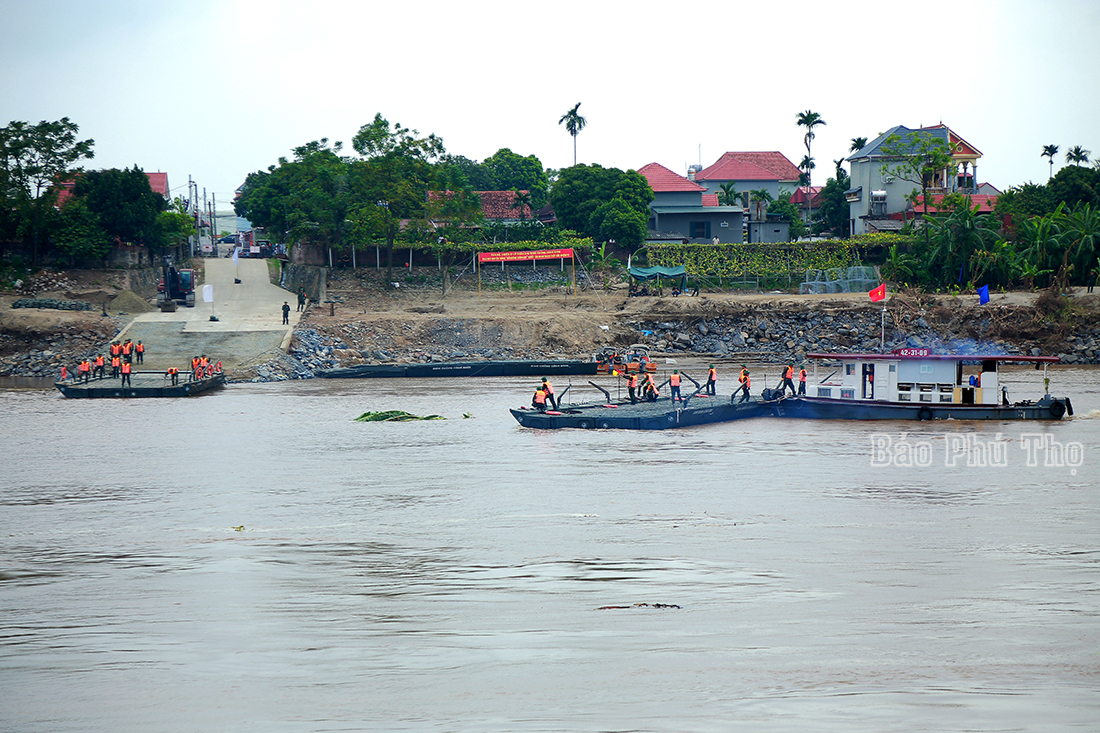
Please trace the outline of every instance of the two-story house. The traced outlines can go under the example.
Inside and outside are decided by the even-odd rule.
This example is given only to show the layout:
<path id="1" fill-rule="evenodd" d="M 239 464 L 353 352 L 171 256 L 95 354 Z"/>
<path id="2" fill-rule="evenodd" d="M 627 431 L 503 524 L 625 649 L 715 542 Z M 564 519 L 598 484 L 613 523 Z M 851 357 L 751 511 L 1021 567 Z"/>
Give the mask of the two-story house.
<path id="1" fill-rule="evenodd" d="M 851 168 L 850 188 L 845 194 L 849 205 L 850 233 L 854 235 L 868 232 L 897 230 L 902 226 L 905 214 L 909 206 L 909 197 L 921 186 L 889 174 L 902 159 L 896 155 L 888 155 L 884 148 L 888 139 L 895 135 L 903 141 L 913 136 L 923 136 L 943 142 L 951 152 L 952 162 L 947 168 L 934 172 L 929 180 L 927 190 L 930 198 L 953 192 L 973 194 L 979 190 L 976 181 L 977 161 L 983 154 L 944 125 L 912 129 L 899 125 L 887 130 L 847 159 Z"/>
<path id="2" fill-rule="evenodd" d="M 794 192 L 799 184 L 800 170 L 779 151 L 763 151 L 761 152 L 726 152 L 712 165 L 694 173 L 692 180 L 704 186 L 709 193 L 715 194 L 719 193 L 723 184 L 732 184 L 737 192 L 742 193 L 753 190 L 765 190 L 774 199 L 780 199 L 780 189 L 785 189 L 789 193 Z"/>
<path id="3" fill-rule="evenodd" d="M 650 204 L 649 235 L 646 241 L 665 241 L 678 235 L 686 240 L 727 243 L 740 243 L 743 239 L 743 210 L 741 206 L 720 206 L 717 194 L 707 192 L 706 187 L 690 180 L 657 163 L 651 163 L 637 170 L 647 180 L 656 197 Z"/>

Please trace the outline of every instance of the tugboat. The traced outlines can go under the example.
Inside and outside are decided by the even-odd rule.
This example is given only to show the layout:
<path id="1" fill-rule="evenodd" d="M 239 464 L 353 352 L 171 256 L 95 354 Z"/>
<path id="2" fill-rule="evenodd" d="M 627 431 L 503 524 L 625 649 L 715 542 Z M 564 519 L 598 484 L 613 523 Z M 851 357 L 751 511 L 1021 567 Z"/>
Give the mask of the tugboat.
<path id="1" fill-rule="evenodd" d="M 765 390 L 764 401 L 773 407 L 774 415 L 782 417 L 864 420 L 1058 420 L 1074 414 L 1069 397 L 1052 397 L 1047 390 L 1039 400 L 1011 401 L 1006 388 L 1001 384 L 998 366 L 1005 363 L 1028 363 L 1043 368 L 1045 387 L 1049 385 L 1045 367 L 1060 360 L 1054 356 L 984 355 L 936 355 L 925 349 L 902 348 L 888 354 L 847 354 L 809 353 L 806 357 L 815 361 L 814 375 L 807 395 L 779 398 Z M 817 379 L 818 362 L 837 362 L 836 366 L 822 379 Z"/>

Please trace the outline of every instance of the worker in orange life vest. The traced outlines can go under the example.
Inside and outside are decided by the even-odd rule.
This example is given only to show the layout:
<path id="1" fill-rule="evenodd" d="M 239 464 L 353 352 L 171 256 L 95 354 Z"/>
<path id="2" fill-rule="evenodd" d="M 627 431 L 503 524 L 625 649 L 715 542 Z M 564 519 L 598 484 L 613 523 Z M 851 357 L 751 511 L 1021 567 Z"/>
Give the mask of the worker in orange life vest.
<path id="1" fill-rule="evenodd" d="M 547 394 L 541 383 L 536 390 L 532 400 L 532 406 L 536 408 L 541 412 L 545 412 L 547 399 Z"/>
<path id="2" fill-rule="evenodd" d="M 637 399 L 636 391 L 638 386 L 638 377 L 637 373 L 631 373 L 627 375 L 621 375 L 627 379 L 629 396 L 632 404 L 636 403 Z"/>
<path id="3" fill-rule="evenodd" d="M 120 374 L 121 358 L 117 353 L 111 357 L 112 374 L 112 378 L 118 378 Z"/>
<path id="4" fill-rule="evenodd" d="M 706 390 L 706 394 L 712 395 L 716 395 L 716 377 L 717 373 L 713 364 L 710 364 L 708 372 L 707 381 L 705 386 Z"/>
<path id="5" fill-rule="evenodd" d="M 115 341 L 110 345 L 109 350 L 109 356 L 117 356 L 121 355 L 121 347 L 117 341 Z"/>
<path id="6" fill-rule="evenodd" d="M 179 372 L 178 368 L 170 367 L 166 373 L 169 377 L 172 385 L 178 385 L 178 376 Z"/>
<path id="7" fill-rule="evenodd" d="M 105 371 L 105 361 L 102 354 L 97 354 L 95 359 L 94 366 L 95 375 L 99 378 L 103 378 Z"/>
<path id="8" fill-rule="evenodd" d="M 805 364 L 800 365 L 799 378 L 799 384 L 798 395 L 801 396 L 806 395 L 807 372 L 804 365 Z"/>
<path id="9" fill-rule="evenodd" d="M 142 341 L 139 340 L 135 346 L 134 351 L 136 355 L 136 363 L 143 364 L 143 358 L 145 350 L 145 346 L 143 345 Z"/>
<path id="10" fill-rule="evenodd" d="M 60 375 L 60 381 L 65 382 L 68 378 L 68 371 L 66 366 L 62 364 Z"/>
<path id="11" fill-rule="evenodd" d="M 124 361 L 121 366 L 121 371 L 122 379 L 121 386 L 125 387 L 126 385 L 132 386 L 131 377 L 130 378 L 132 367 L 131 362 L 127 361 Z"/>
<path id="12" fill-rule="evenodd" d="M 749 391 L 751 386 L 751 379 L 749 375 L 749 371 L 747 369 L 743 369 L 742 375 L 739 379 L 741 386 L 739 391 L 742 393 L 742 397 L 739 403 L 742 403 L 750 399 Z"/>
<path id="13" fill-rule="evenodd" d="M 678 372 L 678 370 L 673 370 L 673 372 L 669 379 L 670 389 L 671 394 L 669 398 L 673 401 L 681 400 L 681 377 Z"/>
<path id="14" fill-rule="evenodd" d="M 783 371 L 779 392 L 781 397 L 785 394 L 788 387 L 793 397 L 796 393 L 793 381 L 794 372 L 793 367 L 793 363 L 789 363 Z"/>
<path id="15" fill-rule="evenodd" d="M 659 398 L 659 393 L 656 385 L 648 373 L 642 374 L 642 394 L 643 398 L 649 401 L 654 402 Z"/>
<path id="16" fill-rule="evenodd" d="M 83 379 L 84 382 L 88 382 L 90 378 L 91 366 L 90 361 L 86 358 L 80 362 L 78 367 L 79 377 Z"/>
<path id="17" fill-rule="evenodd" d="M 132 343 L 130 339 L 127 339 L 122 345 L 121 349 L 121 353 L 124 361 L 128 361 L 127 357 L 130 357 L 132 352 Z"/>
<path id="18" fill-rule="evenodd" d="M 547 400 L 551 407 L 556 410 L 558 409 L 558 404 L 554 392 L 552 384 L 544 377 L 541 379 L 543 388 L 547 395 Z"/>

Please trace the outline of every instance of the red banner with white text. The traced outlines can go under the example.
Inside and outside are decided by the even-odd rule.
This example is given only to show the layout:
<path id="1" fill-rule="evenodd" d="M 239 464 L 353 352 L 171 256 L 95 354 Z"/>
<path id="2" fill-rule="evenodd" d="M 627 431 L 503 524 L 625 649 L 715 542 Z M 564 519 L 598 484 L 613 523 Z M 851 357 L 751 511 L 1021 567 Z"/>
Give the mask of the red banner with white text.
<path id="1" fill-rule="evenodd" d="M 555 249 L 524 251 L 482 252 L 478 254 L 478 263 L 495 262 L 513 262 L 539 260 L 573 258 L 575 251 L 571 248 Z"/>

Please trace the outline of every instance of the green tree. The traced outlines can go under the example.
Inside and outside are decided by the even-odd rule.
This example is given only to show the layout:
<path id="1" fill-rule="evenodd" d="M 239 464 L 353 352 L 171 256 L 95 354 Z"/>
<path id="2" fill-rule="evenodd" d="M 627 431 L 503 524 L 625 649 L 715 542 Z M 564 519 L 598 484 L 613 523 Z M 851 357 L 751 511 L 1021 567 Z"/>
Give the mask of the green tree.
<path id="1" fill-rule="evenodd" d="M 882 176 L 892 176 L 915 185 L 920 188 L 926 218 L 928 211 L 928 200 L 927 191 L 935 174 L 954 166 L 950 150 L 946 142 L 920 131 L 916 131 L 901 135 L 890 135 L 883 143 L 881 149 L 886 161 L 881 168 Z"/>
<path id="2" fill-rule="evenodd" d="M 359 210 L 360 232 L 365 227 L 376 227 L 370 233 L 385 236 L 387 251 L 387 281 L 392 280 L 393 260 L 393 246 L 400 220 L 423 218 L 424 204 L 433 174 L 433 166 L 445 153 L 442 139 L 432 134 L 421 138 L 419 132 L 396 124 L 392 126 L 377 113 L 373 122 L 363 126 L 353 140 L 353 147 L 364 158 L 363 165 L 357 165 L 354 185 L 360 205 Z"/>
<path id="3" fill-rule="evenodd" d="M 768 215 L 781 217 L 789 222 L 789 241 L 794 241 L 808 234 L 809 230 L 796 206 L 790 200 L 793 193 L 786 189 L 779 189 L 779 196 L 768 204 Z"/>
<path id="4" fill-rule="evenodd" d="M 720 193 L 718 194 L 719 204 L 726 206 L 739 206 L 741 203 L 741 198 L 736 189 L 736 184 L 733 182 L 727 182 L 719 185 Z"/>
<path id="5" fill-rule="evenodd" d="M 152 251 L 159 249 L 161 242 L 157 225 L 158 215 L 165 210 L 167 203 L 162 196 L 152 191 L 148 177 L 139 167 L 135 166 L 129 169 L 113 169 L 83 173 L 77 180 L 73 188 L 73 196 L 83 199 L 89 210 L 95 213 L 108 236 L 116 238 L 122 242 L 145 245 Z"/>
<path id="6" fill-rule="evenodd" d="M 579 107 L 581 103 L 579 101 L 575 106 L 566 112 L 559 120 L 559 124 L 564 124 L 568 133 L 572 136 L 574 143 L 574 166 L 577 166 L 577 152 L 576 143 L 577 137 L 586 125 L 587 121 L 583 116 L 579 115 Z"/>
<path id="7" fill-rule="evenodd" d="M 76 163 L 94 157 L 94 139 L 77 141 L 78 125 L 66 117 L 58 121 L 41 121 L 36 126 L 26 122 L 14 121 L 0 130 L 0 165 L 3 169 L 4 188 L 0 195 L 0 204 L 8 211 L 17 211 L 20 221 L 13 226 L 9 217 L 9 228 L 29 234 L 33 263 L 37 265 L 44 237 L 44 224 L 57 201 L 58 191 L 55 184 L 70 179 L 82 169 Z"/>
<path id="8" fill-rule="evenodd" d="M 482 164 L 459 155 L 446 154 L 440 158 L 440 164 L 454 168 L 462 174 L 473 190 L 478 191 L 498 190 L 493 173 Z"/>
<path id="9" fill-rule="evenodd" d="M 1100 206 L 1100 170 L 1075 165 L 1062 168 L 1047 185 L 1050 200 L 1053 205 L 1062 202 L 1066 204 L 1067 208 L 1073 208 L 1082 203 L 1089 203 L 1095 208 Z"/>
<path id="10" fill-rule="evenodd" d="M 827 124 L 820 114 L 807 109 L 805 112 L 798 113 L 796 122 L 799 127 L 804 127 L 806 131 L 804 135 L 804 142 L 807 152 L 804 162 L 808 159 L 812 162 L 811 144 L 815 137 L 815 128 Z M 809 173 L 813 167 L 805 169 L 808 176 L 806 185 L 811 185 L 812 181 L 809 178 Z"/>
<path id="11" fill-rule="evenodd" d="M 815 216 L 813 230 L 814 234 L 831 233 L 833 237 L 848 238 L 850 231 L 850 211 L 846 196 L 846 192 L 849 187 L 850 179 L 846 175 L 841 178 L 830 178 L 822 190 L 820 197 L 821 204 Z"/>
<path id="12" fill-rule="evenodd" d="M 857 152 L 867 145 L 869 139 L 865 137 L 857 137 L 853 139 L 852 137 L 849 152 L 853 153 Z"/>
<path id="13" fill-rule="evenodd" d="M 1079 145 L 1072 148 L 1066 152 L 1065 157 L 1067 163 L 1072 163 L 1075 165 L 1087 164 L 1089 162 L 1089 158 L 1091 151 L 1085 149 Z"/>
<path id="14" fill-rule="evenodd" d="M 999 196 L 994 206 L 995 213 L 1002 218 L 1011 217 L 1009 223 L 1013 226 L 1033 216 L 1040 216 L 1050 213 L 1055 205 L 1052 198 L 1049 186 L 1036 184 L 1028 182 L 1019 186 L 1011 187 Z"/>
<path id="15" fill-rule="evenodd" d="M 968 196 L 965 203 L 946 214 L 926 217 L 926 242 L 932 249 L 924 251 L 922 259 L 933 275 L 933 281 L 943 286 L 964 285 L 974 277 L 975 254 L 984 250 L 989 250 L 998 239 L 999 221 L 991 214 L 978 214 L 980 207 L 972 204 Z"/>
<path id="16" fill-rule="evenodd" d="M 1059 146 L 1054 144 L 1043 145 L 1043 151 L 1040 156 L 1048 157 L 1050 170 L 1048 180 L 1053 178 L 1053 158 L 1059 151 Z"/>
<path id="17" fill-rule="evenodd" d="M 178 248 L 182 246 L 183 242 L 196 233 L 194 219 L 186 210 L 186 205 L 178 196 L 172 203 L 167 211 L 161 212 L 158 216 L 156 225 L 159 243 L 158 250 L 163 247 Z"/>
<path id="18" fill-rule="evenodd" d="M 612 200 L 618 198 L 648 221 L 649 215 L 649 204 L 655 197 L 644 176 L 632 170 L 626 171 L 594 165 L 579 165 L 564 169 L 551 192 L 551 203 L 561 226 L 595 238 L 601 237 L 603 218 L 611 209 L 600 209 Z"/>
<path id="19" fill-rule="evenodd" d="M 79 198 L 73 198 L 64 205 L 60 213 L 60 221 L 52 240 L 60 263 L 69 266 L 87 263 L 104 258 L 111 250 L 111 240 L 100 222 L 98 215 L 89 209 L 85 201 Z"/>
<path id="20" fill-rule="evenodd" d="M 534 211 L 534 207 L 531 192 L 516 190 L 511 208 L 517 212 L 521 221 L 526 220 L 526 214 L 528 210 Z"/>
<path id="21" fill-rule="evenodd" d="M 532 211 L 546 205 L 549 191 L 549 185 L 546 173 L 539 158 L 533 155 L 521 156 L 506 148 L 502 148 L 482 162 L 482 165 L 491 176 L 492 188 L 475 190 L 525 190 L 530 193 L 532 200 Z"/>
<path id="22" fill-rule="evenodd" d="M 617 244 L 630 250 L 636 250 L 644 243 L 647 230 L 647 216 L 632 206 L 623 197 L 616 197 L 601 206 L 596 213 L 600 221 L 599 238 L 605 241 L 614 240 Z"/>
<path id="23" fill-rule="evenodd" d="M 1100 250 L 1100 210 L 1096 209 L 1089 203 L 1083 203 L 1070 210 L 1060 213 L 1057 219 L 1064 248 L 1063 268 L 1068 264 L 1071 269 L 1066 269 L 1064 278 L 1067 283 L 1071 273 L 1076 274 L 1078 282 L 1084 282 L 1088 274 L 1097 264 L 1097 255 Z"/>

